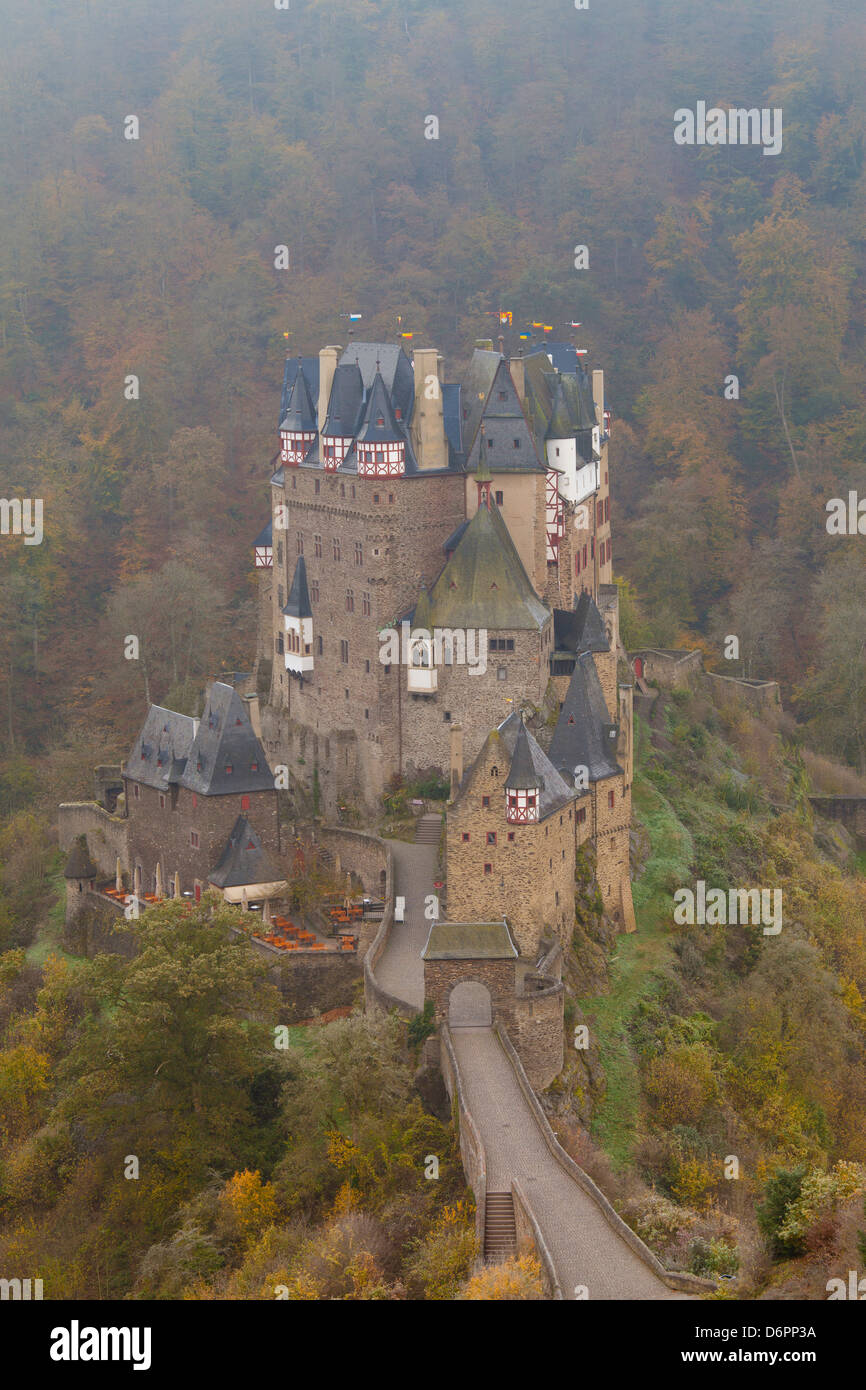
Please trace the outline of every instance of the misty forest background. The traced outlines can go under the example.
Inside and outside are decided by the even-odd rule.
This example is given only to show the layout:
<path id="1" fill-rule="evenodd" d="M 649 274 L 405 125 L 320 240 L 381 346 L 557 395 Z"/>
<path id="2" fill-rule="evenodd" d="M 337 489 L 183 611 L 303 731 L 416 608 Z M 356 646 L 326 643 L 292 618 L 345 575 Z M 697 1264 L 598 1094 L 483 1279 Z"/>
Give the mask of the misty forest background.
<path id="1" fill-rule="evenodd" d="M 641 927 L 609 992 L 578 970 L 605 935 L 589 907 L 580 917 L 572 990 L 593 1022 L 608 1090 L 565 1076 L 562 1102 L 622 1165 L 634 1159 L 654 1193 L 621 1191 L 575 1130 L 575 1154 L 673 1265 L 722 1274 L 747 1263 L 755 1290 L 767 1286 L 769 1257 L 819 1260 L 799 1295 L 822 1297 L 829 1258 L 845 1271 L 861 1252 L 866 1098 L 866 888 L 862 857 L 812 828 L 807 777 L 823 764 L 824 790 L 863 790 L 866 771 L 866 572 L 858 539 L 827 535 L 826 501 L 865 491 L 866 13 L 860 0 L 596 0 L 582 13 L 568 0 L 293 0 L 287 12 L 264 0 L 72 0 L 47 8 L 0 0 L 0 496 L 45 499 L 45 543 L 0 537 L 0 1209 L 0 1255 L 52 1279 L 52 1294 L 270 1298 L 275 1280 L 300 1297 L 455 1297 L 472 1267 L 474 1234 L 451 1132 L 420 1110 L 401 1039 L 359 1015 L 277 1064 L 266 1032 L 275 1007 L 256 971 L 208 916 L 180 924 L 170 904 L 147 915 L 138 962 L 73 960 L 62 948 L 62 877 L 52 827 L 56 802 L 92 795 L 92 765 L 124 757 L 150 699 L 191 710 L 208 675 L 251 666 L 256 643 L 252 539 L 266 521 L 284 355 L 347 340 L 347 313 L 363 313 L 357 337 L 393 339 L 401 327 L 444 352 L 451 380 L 509 309 L 508 353 L 534 319 L 567 340 L 570 320 L 606 377 L 612 432 L 614 555 L 627 645 L 699 645 L 718 670 L 780 680 L 789 712 L 784 741 L 758 723 L 724 721 L 699 697 L 674 700 L 664 758 L 639 734 L 635 806 L 647 857 L 636 891 Z M 775 953 L 744 934 L 671 941 L 670 890 L 694 874 L 710 881 L 780 883 L 796 919 Z M 784 152 L 674 145 L 674 111 L 698 102 L 784 109 Z M 178 1016 L 208 1076 L 186 1060 L 154 1077 Z M 122 1181 L 121 1159 L 138 1145 L 160 1155 L 142 1186 Z M 417 1155 L 447 1155 L 439 1198 L 418 1178 Z M 733 1197 L 719 1165 L 739 1152 L 751 1175 Z M 142 661 L 123 660 L 125 634 L 141 637 Z M 739 635 L 740 663 L 723 661 L 724 635 Z M 274 246 L 289 245 L 291 269 L 274 269 Z M 589 246 L 590 270 L 574 270 L 574 246 Z M 728 374 L 740 377 L 741 400 L 723 399 Z M 140 378 L 140 400 L 124 399 L 127 375 Z M 140 140 L 123 139 L 129 114 L 140 119 Z"/>

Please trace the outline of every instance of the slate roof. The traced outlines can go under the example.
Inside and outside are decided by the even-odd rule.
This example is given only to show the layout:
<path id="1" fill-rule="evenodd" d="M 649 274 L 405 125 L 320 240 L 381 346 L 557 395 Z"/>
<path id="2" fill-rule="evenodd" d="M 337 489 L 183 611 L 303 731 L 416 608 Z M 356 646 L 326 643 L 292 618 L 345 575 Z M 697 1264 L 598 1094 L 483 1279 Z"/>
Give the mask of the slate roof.
<path id="1" fill-rule="evenodd" d="M 589 593 L 583 591 L 573 611 L 554 610 L 554 623 L 555 651 L 609 653 L 610 648 L 601 614 L 595 602 Z"/>
<path id="2" fill-rule="evenodd" d="M 363 423 L 357 435 L 358 442 L 374 444 L 383 444 L 397 442 L 406 442 L 406 434 L 396 420 L 393 405 L 381 373 L 377 371 L 372 387 L 366 409 Z"/>
<path id="3" fill-rule="evenodd" d="M 479 923 L 461 923 L 435 922 L 432 926 L 422 956 L 423 960 L 445 960 L 516 959 L 518 954 L 504 918 L 501 922 Z"/>
<path id="4" fill-rule="evenodd" d="M 358 342 L 349 345 L 344 351 L 340 359 L 340 365 L 356 363 L 360 370 L 365 390 L 369 391 L 373 385 L 377 371 L 382 377 L 387 391 L 395 406 L 401 410 L 403 422 L 409 423 L 414 402 L 414 373 L 408 358 L 400 345 L 381 342 Z"/>
<path id="5" fill-rule="evenodd" d="M 303 556 L 299 556 L 297 560 L 293 578 L 286 605 L 282 609 L 282 614 L 300 619 L 313 617 L 306 573 L 305 560 Z"/>
<path id="6" fill-rule="evenodd" d="M 196 734 L 189 750 L 185 768 L 180 780 L 181 785 L 202 795 L 240 794 L 274 789 L 274 780 L 261 744 L 253 730 L 242 701 L 233 687 L 214 681 Z"/>
<path id="7" fill-rule="evenodd" d="M 537 446 L 512 379 L 505 359 L 496 354 L 499 360 L 473 439 L 466 456 L 466 468 L 472 470 L 478 462 L 483 438 L 488 465 L 493 472 L 542 472 L 546 470 L 539 457 Z"/>
<path id="8" fill-rule="evenodd" d="M 316 410 L 313 404 L 305 374 L 299 370 L 296 375 L 289 399 L 285 414 L 279 426 L 280 431 L 303 432 L 315 432 L 317 428 Z"/>
<path id="9" fill-rule="evenodd" d="M 462 386 L 457 383 L 444 383 L 442 387 L 443 409 L 443 421 L 446 435 L 453 455 L 462 457 L 463 447 L 462 410 L 463 394 Z"/>
<path id="10" fill-rule="evenodd" d="M 451 554 L 456 548 L 465 531 L 469 524 L 469 520 L 464 520 L 458 526 L 443 543 L 442 548 L 446 555 Z"/>
<path id="11" fill-rule="evenodd" d="M 592 654 L 584 651 L 577 659 L 550 746 L 549 756 L 556 769 L 570 779 L 574 777 L 574 769 L 579 766 L 587 768 L 590 782 L 596 782 L 622 772 L 616 760 L 616 738 L 609 735 L 616 727 L 607 709 Z"/>
<path id="12" fill-rule="evenodd" d="M 322 434 L 326 436 L 354 437 L 362 415 L 362 407 L 365 393 L 363 379 L 358 365 L 353 362 L 337 366 L 334 375 L 324 428 Z"/>
<path id="13" fill-rule="evenodd" d="M 95 878 L 97 874 L 97 868 L 89 854 L 85 835 L 80 835 L 71 848 L 64 869 L 64 877 L 68 879 L 86 879 Z"/>
<path id="14" fill-rule="evenodd" d="M 596 424 L 595 412 L 590 379 L 580 366 L 569 372 L 555 370 L 545 353 L 541 351 L 527 356 L 525 360 L 525 393 L 524 407 L 535 437 L 539 444 L 546 440 L 576 437 L 580 455 L 587 462 L 593 459 L 592 431 Z"/>
<path id="15" fill-rule="evenodd" d="M 535 789 L 539 784 L 539 776 L 536 772 L 533 762 L 526 729 L 521 720 L 521 726 L 518 731 L 509 771 L 505 784 L 506 789 L 515 790 L 524 790 Z"/>
<path id="16" fill-rule="evenodd" d="M 515 755 L 519 753 L 517 775 L 522 778 L 532 775 L 533 781 L 525 785 L 539 787 L 539 819 L 543 820 L 575 800 L 575 791 L 565 780 L 524 724 L 519 713 L 515 711 L 499 727 L 496 731 L 512 761 L 513 766 Z M 518 784 L 513 782 L 510 771 L 505 786 L 517 788 Z"/>
<path id="17" fill-rule="evenodd" d="M 473 446 L 484 407 L 497 372 L 503 360 L 501 352 L 476 348 L 470 361 L 463 393 L 461 413 L 465 408 L 466 416 L 462 423 L 462 437 L 465 449 L 470 451 Z"/>
<path id="18" fill-rule="evenodd" d="M 301 357 L 293 356 L 286 359 L 281 397 L 279 419 L 283 419 L 287 411 L 292 390 L 299 369 L 303 371 L 311 399 L 317 402 L 319 387 L 319 356 Z"/>
<path id="19" fill-rule="evenodd" d="M 284 877 L 271 861 L 262 846 L 260 838 L 244 815 L 238 817 L 217 864 L 208 876 L 208 881 L 220 888 L 241 887 L 249 885 L 279 882 Z"/>
<path id="20" fill-rule="evenodd" d="M 496 505 L 492 503 L 490 508 L 481 506 L 471 519 L 431 591 L 432 621 L 439 627 L 486 628 L 490 630 L 541 630 L 551 613 L 534 591 L 510 534 Z"/>
<path id="21" fill-rule="evenodd" d="M 153 704 L 149 709 L 141 730 L 124 766 L 124 775 L 132 780 L 165 792 L 173 782 L 179 780 L 178 767 L 182 771 L 195 737 L 195 721 L 192 717 L 175 712 Z"/>
<path id="22" fill-rule="evenodd" d="M 273 521 L 271 518 L 256 537 L 253 543 L 255 548 L 273 547 Z"/>

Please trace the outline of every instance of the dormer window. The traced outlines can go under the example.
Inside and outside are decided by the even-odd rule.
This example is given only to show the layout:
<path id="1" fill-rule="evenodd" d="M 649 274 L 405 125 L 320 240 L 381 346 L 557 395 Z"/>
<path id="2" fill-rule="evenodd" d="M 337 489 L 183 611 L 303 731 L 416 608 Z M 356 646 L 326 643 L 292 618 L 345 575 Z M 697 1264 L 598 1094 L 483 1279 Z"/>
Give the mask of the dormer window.
<path id="1" fill-rule="evenodd" d="M 376 420 L 377 427 L 384 427 L 384 417 L 380 416 Z"/>
<path id="2" fill-rule="evenodd" d="M 253 762 L 250 766 L 250 772 L 258 772 L 258 762 Z"/>
<path id="3" fill-rule="evenodd" d="M 231 775 L 233 771 L 233 768 L 231 764 L 225 766 L 225 775 Z"/>
<path id="4" fill-rule="evenodd" d="M 402 420 L 402 409 L 398 407 L 395 410 L 395 416 L 398 421 Z"/>

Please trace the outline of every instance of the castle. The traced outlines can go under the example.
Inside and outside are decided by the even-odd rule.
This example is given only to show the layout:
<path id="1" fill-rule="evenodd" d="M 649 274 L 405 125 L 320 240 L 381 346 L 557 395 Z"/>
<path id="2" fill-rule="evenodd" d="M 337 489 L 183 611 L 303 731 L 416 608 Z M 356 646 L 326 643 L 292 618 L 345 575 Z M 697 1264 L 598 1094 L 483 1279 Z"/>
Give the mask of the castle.
<path id="1" fill-rule="evenodd" d="M 271 516 L 253 544 L 260 603 L 254 695 L 215 681 L 200 721 L 153 705 L 122 771 L 120 814 L 103 820 L 73 846 L 67 867 L 69 915 L 100 873 L 126 871 L 136 901 L 219 889 L 230 902 L 279 899 L 290 876 L 279 815 L 279 785 L 307 797 L 332 825 L 345 802 L 372 820 L 388 787 L 437 776 L 450 786 L 444 837 L 445 894 L 423 952 L 425 993 L 442 1019 L 456 990 L 481 981 L 537 1081 L 546 1085 L 562 1066 L 563 961 L 574 929 L 576 861 L 587 854 L 603 909 L 624 931 L 635 929 L 629 870 L 632 764 L 632 687 L 619 638 L 617 587 L 612 583 L 608 427 L 602 371 L 586 372 L 573 346 L 551 343 L 510 360 L 487 345 L 476 348 L 462 383 L 447 381 L 439 352 L 380 343 L 357 343 L 286 361 L 279 421 L 278 467 L 270 479 Z"/>

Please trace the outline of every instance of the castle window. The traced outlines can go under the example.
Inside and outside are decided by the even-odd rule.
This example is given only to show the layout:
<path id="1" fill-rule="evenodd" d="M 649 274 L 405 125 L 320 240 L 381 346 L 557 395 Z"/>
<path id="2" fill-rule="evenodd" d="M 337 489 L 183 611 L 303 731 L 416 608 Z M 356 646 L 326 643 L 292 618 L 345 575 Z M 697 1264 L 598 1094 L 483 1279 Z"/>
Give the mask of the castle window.
<path id="1" fill-rule="evenodd" d="M 595 538 L 594 536 L 590 538 L 590 554 L 591 558 L 595 558 Z"/>
<path id="2" fill-rule="evenodd" d="M 509 842 L 513 842 L 515 839 L 515 832 L 512 831 L 507 833 L 507 838 Z"/>
<path id="3" fill-rule="evenodd" d="M 377 418 L 377 422 L 376 420 L 377 427 L 383 427 L 385 422 L 384 423 L 384 418 L 385 417 L 381 416 Z"/>
<path id="4" fill-rule="evenodd" d="M 356 495 L 356 489 L 353 483 L 350 490 L 352 499 L 355 499 Z"/>
<path id="5" fill-rule="evenodd" d="M 374 504 L 378 504 L 380 499 L 379 500 L 379 496 L 378 492 L 373 494 L 373 499 L 372 499 Z"/>
<path id="6" fill-rule="evenodd" d="M 311 598 L 312 602 L 317 603 L 319 602 L 320 595 L 319 582 L 318 580 L 312 580 L 310 586 Z"/>
<path id="7" fill-rule="evenodd" d="M 608 804 L 609 808 L 613 808 L 615 803 L 615 793 L 612 791 L 608 793 Z"/>
<path id="8" fill-rule="evenodd" d="M 482 808 L 489 808 L 490 800 L 489 796 L 482 796 Z"/>
<path id="9" fill-rule="evenodd" d="M 334 561 L 341 561 L 341 542 L 335 537 L 332 542 L 333 556 Z"/>
<path id="10" fill-rule="evenodd" d="M 190 831 L 190 844 L 192 848 L 200 848 L 200 840 L 199 833 L 194 831 Z"/>
<path id="11" fill-rule="evenodd" d="M 491 776 L 498 777 L 498 767 L 494 765 L 491 769 Z"/>
<path id="12" fill-rule="evenodd" d="M 241 811 L 248 811 L 250 808 L 250 798 L 247 794 L 241 797 Z"/>
<path id="13" fill-rule="evenodd" d="M 515 438 L 513 441 L 513 447 L 518 450 L 521 446 L 521 442 L 519 438 Z"/>
<path id="14" fill-rule="evenodd" d="M 559 907 L 559 893 L 557 890 L 555 893 L 555 905 Z"/>
<path id="15" fill-rule="evenodd" d="M 487 442 L 488 448 L 493 448 L 494 444 L 494 442 L 492 438 L 488 438 Z"/>
<path id="16" fill-rule="evenodd" d="M 451 711 L 444 711 L 443 718 L 444 722 L 451 722 Z"/>
<path id="17" fill-rule="evenodd" d="M 250 771 L 254 773 L 258 771 L 258 762 L 252 762 L 250 766 Z"/>
<path id="18" fill-rule="evenodd" d="M 277 652 L 282 655 L 285 649 L 284 646 L 284 640 L 281 634 L 277 639 L 276 644 Z M 282 684 L 282 677 L 281 682 Z"/>
<path id="19" fill-rule="evenodd" d="M 395 411 L 395 416 L 398 421 L 402 419 L 402 409 L 396 406 Z"/>
<path id="20" fill-rule="evenodd" d="M 321 559 L 322 553 L 322 538 L 320 534 L 316 534 L 314 537 L 314 556 Z"/>
<path id="21" fill-rule="evenodd" d="M 608 522 L 610 515 L 610 498 L 606 497 L 604 504 L 604 520 Z"/>
<path id="22" fill-rule="evenodd" d="M 160 793 L 159 796 L 159 804 L 161 809 L 165 809 L 166 799 L 164 794 Z"/>
<path id="23" fill-rule="evenodd" d="M 193 793 L 192 796 L 192 804 L 193 808 L 197 808 L 197 794 Z"/>
<path id="24" fill-rule="evenodd" d="M 549 861 L 549 870 L 552 871 L 552 858 L 550 858 Z"/>
<path id="25" fill-rule="evenodd" d="M 323 654 L 323 639 L 320 635 L 317 640 L 318 650 L 318 654 L 321 655 Z"/>
<path id="26" fill-rule="evenodd" d="M 282 541 L 277 541 L 277 559 L 279 564 L 282 564 L 283 560 L 283 546 Z"/>
<path id="27" fill-rule="evenodd" d="M 389 493 L 388 497 L 389 503 L 389 504 L 393 504 L 395 499 L 393 493 Z"/>
<path id="28" fill-rule="evenodd" d="M 304 552 L 304 544 L 302 532 L 297 532 L 297 555 L 302 556 Z"/>
<path id="29" fill-rule="evenodd" d="M 370 675 L 370 664 L 369 660 L 365 660 L 365 673 Z"/>
<path id="30" fill-rule="evenodd" d="M 492 864 L 488 863 L 484 863 L 484 874 L 488 875 L 492 874 Z"/>
<path id="31" fill-rule="evenodd" d="M 501 666 L 497 668 L 497 678 L 499 681 L 503 681 L 507 680 L 507 667 Z"/>
<path id="32" fill-rule="evenodd" d="M 278 597 L 278 607 L 282 610 L 284 603 L 284 591 L 282 585 L 278 585 L 277 595 Z"/>
<path id="33" fill-rule="evenodd" d="M 503 491 L 499 490 L 495 492 L 495 500 L 498 506 L 503 505 L 504 495 Z"/>
<path id="34" fill-rule="evenodd" d="M 534 808 L 536 804 L 536 799 L 535 795 L 531 794 L 527 798 L 527 803 L 529 808 Z"/>
<path id="35" fill-rule="evenodd" d="M 577 812 L 577 823 L 581 824 L 585 823 L 586 819 L 586 808 L 579 808 Z"/>
<path id="36" fill-rule="evenodd" d="M 350 587 L 346 592 L 346 611 L 350 613 L 354 611 L 354 592 Z"/>
<path id="37" fill-rule="evenodd" d="M 359 566 L 363 564 L 363 544 L 359 541 L 355 541 L 355 565 Z"/>
<path id="38" fill-rule="evenodd" d="M 371 613 L 371 602 L 369 593 L 364 593 L 362 596 L 362 611 L 365 616 L 369 616 Z"/>
<path id="39" fill-rule="evenodd" d="M 467 843 L 470 841 L 470 832 L 462 832 L 462 842 Z"/>
<path id="40" fill-rule="evenodd" d="M 349 657 L 349 645 L 347 640 L 341 638 L 340 647 L 340 658 L 343 663 L 348 663 Z"/>
<path id="41" fill-rule="evenodd" d="M 225 775 L 232 775 L 233 771 L 233 767 L 232 764 L 226 764 L 225 767 Z"/>
<path id="42" fill-rule="evenodd" d="M 365 719 L 369 719 L 369 710 L 367 707 L 365 710 Z"/>
<path id="43" fill-rule="evenodd" d="M 292 479 L 292 486 L 293 490 L 296 490 L 297 486 L 297 478 L 293 474 Z"/>
<path id="44" fill-rule="evenodd" d="M 345 498 L 345 484 L 341 482 L 340 487 L 340 494 L 341 498 Z"/>
<path id="45" fill-rule="evenodd" d="M 496 832 L 487 832 L 487 844 L 495 846 L 496 844 Z"/>
<path id="46" fill-rule="evenodd" d="M 317 496 L 320 492 L 320 480 L 316 478 L 314 490 Z M 293 485 L 295 480 L 293 476 Z"/>
<path id="47" fill-rule="evenodd" d="M 563 817 L 564 816 L 560 815 L 560 825 L 562 826 L 564 822 Z"/>

